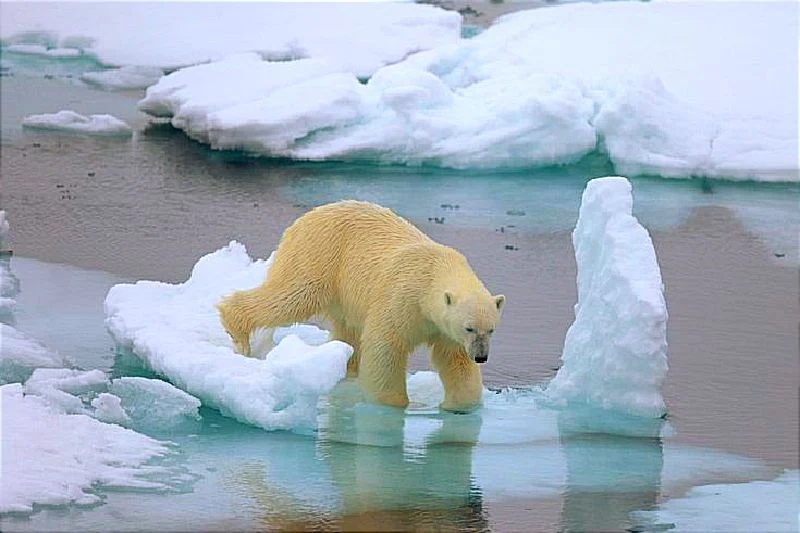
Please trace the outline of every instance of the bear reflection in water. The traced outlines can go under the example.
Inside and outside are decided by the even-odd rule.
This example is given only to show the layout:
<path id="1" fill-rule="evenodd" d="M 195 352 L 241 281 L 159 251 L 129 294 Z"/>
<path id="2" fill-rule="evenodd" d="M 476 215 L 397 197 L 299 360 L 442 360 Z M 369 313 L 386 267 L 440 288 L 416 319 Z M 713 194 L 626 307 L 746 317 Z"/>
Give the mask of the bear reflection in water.
<path id="1" fill-rule="evenodd" d="M 335 530 L 361 531 L 393 530 L 484 531 L 488 529 L 480 488 L 476 486 L 472 471 L 474 448 L 481 430 L 481 418 L 478 413 L 458 414 L 411 408 L 405 412 L 388 407 L 363 402 L 361 394 L 353 382 L 341 383 L 323 410 L 316 446 L 316 459 L 323 462 L 333 482 L 334 496 L 317 499 L 314 509 L 271 482 L 269 472 L 262 466 L 237 479 L 261 508 L 264 527 L 270 530 Z"/>

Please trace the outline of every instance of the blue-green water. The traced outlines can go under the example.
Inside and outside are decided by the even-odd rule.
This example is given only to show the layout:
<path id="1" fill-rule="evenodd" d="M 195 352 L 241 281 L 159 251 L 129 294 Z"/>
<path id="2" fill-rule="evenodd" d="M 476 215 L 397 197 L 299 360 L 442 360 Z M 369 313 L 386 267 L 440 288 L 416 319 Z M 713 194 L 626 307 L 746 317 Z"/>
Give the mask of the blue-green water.
<path id="1" fill-rule="evenodd" d="M 490 406 L 477 415 L 461 416 L 424 412 L 403 414 L 331 403 L 323 410 L 319 434 L 266 433 L 202 408 L 200 424 L 171 433 L 151 433 L 178 443 L 183 464 L 194 480 L 183 492 L 168 495 L 103 491 L 105 504 L 87 510 L 73 507 L 42 509 L 30 517 L 2 517 L 2 530 L 71 530 L 416 529 L 527 531 L 623 530 L 636 525 L 629 515 L 699 484 L 774 478 L 782 468 L 797 468 L 797 237 L 800 222 L 798 185 L 634 178 L 635 213 L 652 233 L 662 270 L 670 313 L 670 372 L 664 392 L 670 411 L 668 426 L 627 436 L 592 434 L 593 414 L 541 412 L 529 388 L 553 376 L 575 301 L 575 269 L 570 240 L 585 180 L 613 172 L 607 160 L 595 156 L 568 167 L 480 173 L 435 169 L 339 164 L 299 164 L 210 151 L 167 126 L 143 128 L 144 118 L 134 110 L 137 95 L 99 92 L 41 77 L 20 74 L 2 78 L 1 205 L 12 223 L 13 271 L 20 281 L 17 311 L 7 320 L 86 369 L 99 368 L 116 375 L 153 375 L 131 354 L 116 350 L 103 325 L 103 298 L 112 284 L 133 279 L 185 280 L 196 259 L 234 239 L 245 242 L 253 255 L 267 256 L 286 225 L 309 207 L 345 197 L 373 200 L 398 210 L 437 239 L 461 249 L 490 288 L 507 294 L 509 303 L 484 375 L 488 387 L 517 387 L 507 407 Z M 131 140 L 105 139 L 22 131 L 18 121 L 27 113 L 56 111 L 69 106 L 86 113 L 113 112 L 140 128 Z"/>
<path id="2" fill-rule="evenodd" d="M 321 408 L 319 432 L 309 435 L 269 432 L 243 425 L 204 407 L 200 423 L 172 431 L 147 430 L 147 434 L 179 444 L 178 460 L 192 481 L 173 494 L 124 493 L 100 489 L 105 503 L 92 508 L 43 508 L 30 517 L 10 516 L 2 520 L 4 530 L 149 530 L 336 529 L 385 524 L 390 529 L 429 529 L 443 526 L 471 531 L 623 529 L 633 524 L 629 512 L 646 509 L 697 484 L 773 477 L 779 470 L 755 459 L 682 443 L 672 426 L 656 420 L 646 425 L 623 418 L 598 422 L 597 413 L 574 411 L 549 411 L 538 406 L 535 390 L 499 391 L 481 411 L 468 415 L 413 410 L 406 412 L 349 402 L 348 384 L 343 384 Z M 104 273 L 16 258 L 11 265 L 21 284 L 15 325 L 71 357 L 83 368 L 102 368 L 115 376 L 132 375 L 155 377 L 130 353 L 115 350 L 102 325 L 102 302 L 106 289 L 120 278 Z M 598 423 L 605 428 L 614 427 L 630 436 L 592 434 Z M 558 512 L 551 509 L 553 500 L 561 502 Z"/>

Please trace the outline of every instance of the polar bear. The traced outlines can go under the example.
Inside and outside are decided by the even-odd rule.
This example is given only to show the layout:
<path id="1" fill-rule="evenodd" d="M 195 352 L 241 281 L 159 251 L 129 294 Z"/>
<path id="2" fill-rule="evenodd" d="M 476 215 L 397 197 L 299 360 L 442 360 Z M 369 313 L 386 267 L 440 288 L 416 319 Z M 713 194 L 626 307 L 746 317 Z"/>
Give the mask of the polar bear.
<path id="1" fill-rule="evenodd" d="M 351 344 L 355 351 L 348 364 L 348 375 L 355 376 L 371 401 L 400 408 L 407 407 L 406 375 L 409 356 L 417 345 L 425 344 L 431 348 L 431 363 L 443 382 L 446 396 L 440 407 L 453 411 L 467 411 L 479 406 L 483 388 L 479 364 L 487 361 L 491 336 L 498 324 L 505 301 L 504 295 L 491 296 L 460 252 L 434 241 L 410 223 L 388 209 L 371 203 L 348 200 L 317 207 L 296 220 L 284 233 L 264 283 L 255 289 L 236 292 L 224 298 L 218 305 L 221 321 L 239 353 L 250 355 L 249 335 L 256 328 L 288 325 L 318 315 L 332 322 L 332 338 Z"/>

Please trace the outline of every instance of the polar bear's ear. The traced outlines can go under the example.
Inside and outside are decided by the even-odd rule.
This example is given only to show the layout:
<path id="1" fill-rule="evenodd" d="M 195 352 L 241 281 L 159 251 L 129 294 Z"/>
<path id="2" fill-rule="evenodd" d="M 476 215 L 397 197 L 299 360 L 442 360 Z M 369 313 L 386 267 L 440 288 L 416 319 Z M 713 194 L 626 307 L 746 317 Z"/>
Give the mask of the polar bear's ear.
<path id="1" fill-rule="evenodd" d="M 452 293 L 448 291 L 445 291 L 444 296 L 445 301 L 446 305 L 451 306 L 454 302 L 454 297 Z"/>
<path id="2" fill-rule="evenodd" d="M 505 296 L 503 295 L 498 295 L 494 297 L 497 309 L 501 310 L 504 305 L 505 301 Z"/>

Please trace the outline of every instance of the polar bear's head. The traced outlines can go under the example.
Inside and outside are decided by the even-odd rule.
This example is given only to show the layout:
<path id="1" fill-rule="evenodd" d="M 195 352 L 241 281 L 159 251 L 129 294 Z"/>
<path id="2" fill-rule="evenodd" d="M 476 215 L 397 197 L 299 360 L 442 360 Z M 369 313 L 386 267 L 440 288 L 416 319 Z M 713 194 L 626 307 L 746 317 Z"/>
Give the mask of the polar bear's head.
<path id="1" fill-rule="evenodd" d="M 443 295 L 443 310 L 444 319 L 440 325 L 446 335 L 456 342 L 464 346 L 469 357 L 477 363 L 484 363 L 488 360 L 490 339 L 499 321 L 505 301 L 505 296 L 501 295 L 492 296 L 486 289 L 467 292 L 445 291 Z"/>

